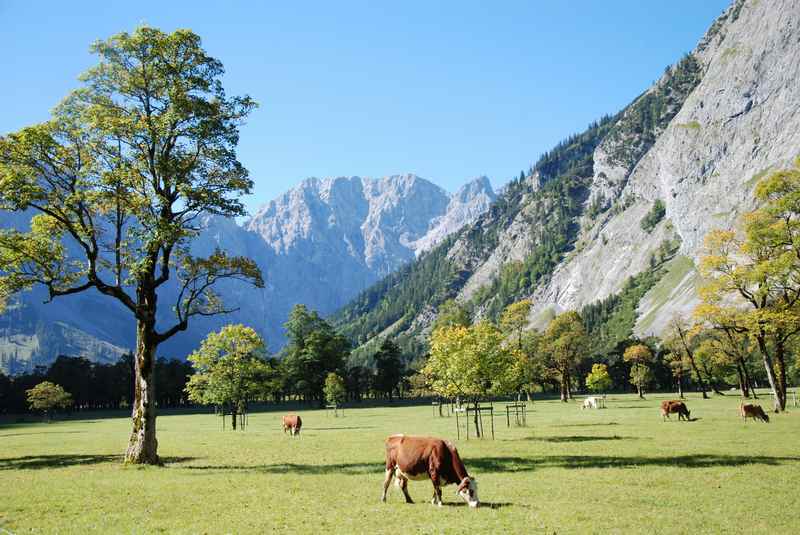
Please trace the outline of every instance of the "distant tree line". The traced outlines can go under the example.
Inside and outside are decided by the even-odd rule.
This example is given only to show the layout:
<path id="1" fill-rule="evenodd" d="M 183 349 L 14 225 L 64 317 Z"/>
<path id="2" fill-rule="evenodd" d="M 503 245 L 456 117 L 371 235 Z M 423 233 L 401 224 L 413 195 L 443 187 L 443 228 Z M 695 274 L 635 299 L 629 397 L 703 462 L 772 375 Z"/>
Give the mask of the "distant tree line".
<path id="1" fill-rule="evenodd" d="M 37 366 L 32 372 L 14 376 L 6 376 L 0 372 L 0 412 L 9 413 L 27 413 L 29 409 L 26 399 L 26 391 L 45 381 L 51 382 L 60 386 L 73 397 L 73 404 L 70 410 L 79 411 L 97 409 L 109 410 L 128 409 L 133 398 L 133 356 L 128 354 L 113 364 L 93 362 L 83 357 L 59 356 L 49 367 Z M 185 406 L 188 402 L 187 395 L 184 391 L 188 376 L 192 373 L 192 365 L 181 360 L 160 358 L 155 362 L 158 372 L 156 390 L 157 404 L 162 407 Z"/>

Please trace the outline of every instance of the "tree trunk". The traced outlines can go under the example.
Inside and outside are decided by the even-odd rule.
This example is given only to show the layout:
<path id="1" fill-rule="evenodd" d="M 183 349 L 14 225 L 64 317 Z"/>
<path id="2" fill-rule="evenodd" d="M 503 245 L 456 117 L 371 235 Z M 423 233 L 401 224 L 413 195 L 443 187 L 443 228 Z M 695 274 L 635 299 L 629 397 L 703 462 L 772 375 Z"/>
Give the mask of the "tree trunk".
<path id="1" fill-rule="evenodd" d="M 692 368 L 698 381 L 702 393 L 703 399 L 709 399 L 705 383 L 696 364 L 692 354 L 687 352 L 688 357 Z"/>
<path id="2" fill-rule="evenodd" d="M 645 399 L 643 393 L 642 387 L 639 385 L 637 385 L 637 389 L 638 397 L 641 399 Z"/>
<path id="3" fill-rule="evenodd" d="M 682 377 L 678 375 L 677 380 L 677 387 L 679 399 L 684 399 L 683 389 L 682 384 Z"/>
<path id="4" fill-rule="evenodd" d="M 567 386 L 567 376 L 566 372 L 562 372 L 561 376 L 560 389 L 560 397 L 561 401 L 566 403 L 568 401 Z"/>
<path id="5" fill-rule="evenodd" d="M 775 371 L 773 366 L 773 362 L 768 350 L 766 341 L 766 337 L 763 333 L 756 336 L 769 382 L 776 402 L 775 404 L 777 409 L 781 411 L 785 409 L 785 392 L 781 393 L 780 387 L 775 376 Z"/>
<path id="6" fill-rule="evenodd" d="M 785 411 L 787 399 L 787 382 L 786 375 L 785 352 L 784 342 L 780 341 L 776 343 L 775 359 L 777 382 L 780 395 L 778 399 L 781 412 Z"/>
<path id="7" fill-rule="evenodd" d="M 758 397 L 754 380 L 750 374 L 747 366 L 746 361 L 743 361 L 743 367 L 746 379 L 749 386 L 749 390 L 754 400 L 759 398 Z"/>
<path id="8" fill-rule="evenodd" d="M 475 411 L 474 412 L 474 421 L 476 437 L 479 438 L 481 437 L 481 430 L 479 424 L 479 401 L 475 399 L 474 404 Z"/>
<path id="9" fill-rule="evenodd" d="M 235 403 L 234 402 L 231 406 L 231 411 L 232 429 L 234 432 L 237 428 L 237 418 L 238 412 L 237 407 Z"/>
<path id="10" fill-rule="evenodd" d="M 154 465 L 161 464 L 157 452 L 156 426 L 155 379 L 154 374 L 157 344 L 153 326 L 140 321 L 137 324 L 137 350 L 134 359 L 134 397 L 132 411 L 133 428 L 127 449 L 124 458 L 124 463 L 137 464 L 149 464 Z"/>
<path id="11" fill-rule="evenodd" d="M 736 363 L 736 368 L 739 384 L 740 390 L 743 398 L 749 398 L 749 390 L 748 386 L 743 369 L 742 368 L 741 361 Z"/>

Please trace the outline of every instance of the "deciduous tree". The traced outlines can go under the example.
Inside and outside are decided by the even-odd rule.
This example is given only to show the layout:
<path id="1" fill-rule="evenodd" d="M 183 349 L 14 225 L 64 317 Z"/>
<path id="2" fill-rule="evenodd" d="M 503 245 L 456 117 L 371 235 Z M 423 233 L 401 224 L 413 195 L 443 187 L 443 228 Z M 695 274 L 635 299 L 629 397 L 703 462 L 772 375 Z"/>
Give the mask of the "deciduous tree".
<path id="1" fill-rule="evenodd" d="M 262 285 L 260 271 L 250 259 L 229 257 L 219 250 L 205 259 L 191 256 L 188 245 L 198 234 L 203 214 L 237 217 L 246 214 L 238 196 L 249 192 L 253 183 L 235 155 L 239 126 L 256 104 L 248 97 L 228 97 L 222 87 L 223 64 L 206 54 L 197 35 L 186 29 L 169 34 L 144 26 L 131 33 L 121 33 L 91 46 L 101 61 L 82 76 L 83 85 L 56 107 L 50 120 L 0 138 L 0 209 L 34 214 L 29 231 L 7 230 L 0 232 L 0 296 L 43 285 L 51 299 L 91 290 L 121 303 L 131 315 L 137 332 L 132 432 L 124 458 L 129 463 L 158 464 L 154 380 L 155 355 L 159 345 L 185 329 L 192 318 L 227 312 L 212 287 L 217 280 L 235 278 Z M 172 306 L 175 316 L 172 324 L 158 325 L 161 289 L 170 280 L 177 280 L 178 298 Z"/>
<path id="2" fill-rule="evenodd" d="M 800 158 L 794 168 L 775 172 L 758 183 L 755 190 L 755 196 L 761 207 L 745 215 L 742 234 L 732 230 L 713 231 L 705 238 L 707 253 L 701 260 L 701 273 L 710 281 L 701 291 L 701 297 L 707 308 L 738 309 L 736 320 L 755 340 L 759 348 L 770 385 L 775 397 L 777 410 L 785 411 L 787 383 L 787 349 L 800 331 Z"/>
<path id="3" fill-rule="evenodd" d="M 591 372 L 587 376 L 585 382 L 586 385 L 589 390 L 596 393 L 605 393 L 612 387 L 612 380 L 608 372 L 608 367 L 606 364 L 598 363 L 593 364 Z"/>
<path id="4" fill-rule="evenodd" d="M 339 404 L 343 403 L 346 397 L 346 388 L 344 380 L 337 374 L 332 372 L 327 375 L 325 380 L 324 389 L 325 400 L 329 404 L 339 405 Z"/>
<path id="5" fill-rule="evenodd" d="M 26 391 L 29 407 L 33 410 L 41 410 L 48 421 L 52 411 L 59 408 L 65 409 L 73 405 L 73 397 L 60 386 L 49 381 L 45 381 L 38 384 L 33 388 Z"/>
<path id="6" fill-rule="evenodd" d="M 262 339 L 252 328 L 241 325 L 227 325 L 218 332 L 210 333 L 198 349 L 187 357 L 196 370 L 185 387 L 190 399 L 196 403 L 220 406 L 231 413 L 233 430 L 237 429 L 237 415 L 244 414 L 248 402 L 266 398 L 269 394 L 267 388 L 270 379 L 275 373 L 264 358 L 265 345 Z"/>
<path id="7" fill-rule="evenodd" d="M 623 358 L 625 362 L 631 363 L 630 382 L 637 388 L 637 392 L 640 398 L 644 400 L 644 388 L 652 382 L 653 376 L 650 366 L 653 360 L 653 353 L 645 344 L 636 344 L 628 347 L 623 354 Z"/>
<path id="8" fill-rule="evenodd" d="M 528 318 L 532 305 L 531 300 L 522 300 L 507 306 L 500 318 L 500 327 L 507 336 L 513 338 L 518 350 L 522 350 L 522 342 L 523 330 L 528 323 Z"/>
<path id="9" fill-rule="evenodd" d="M 492 394 L 504 394 L 511 390 L 514 354 L 503 345 L 503 335 L 497 327 L 487 322 L 481 322 L 469 327 L 456 325 L 437 329 L 432 333 L 430 357 L 422 371 L 427 378 L 432 390 L 442 397 L 449 398 L 461 397 L 470 401 L 476 410 L 481 399 Z M 478 419 L 476 411 L 475 425 L 478 430 Z"/>
<path id="10" fill-rule="evenodd" d="M 558 316 L 551 322 L 544 334 L 543 348 L 547 358 L 547 365 L 550 370 L 558 379 L 560 383 L 560 393 L 561 401 L 566 402 L 572 398 L 571 391 L 571 382 L 572 374 L 578 362 L 588 348 L 588 338 L 580 315 L 574 311 L 569 311 Z"/>

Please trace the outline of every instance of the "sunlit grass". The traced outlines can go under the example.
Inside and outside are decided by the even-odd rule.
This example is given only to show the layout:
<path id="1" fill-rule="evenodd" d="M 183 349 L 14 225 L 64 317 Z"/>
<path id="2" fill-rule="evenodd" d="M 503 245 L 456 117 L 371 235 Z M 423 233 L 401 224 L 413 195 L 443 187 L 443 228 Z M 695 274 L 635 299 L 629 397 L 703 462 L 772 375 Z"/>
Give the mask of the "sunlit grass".
<path id="1" fill-rule="evenodd" d="M 457 444 L 471 474 L 478 478 L 482 507 L 474 511 L 459 504 L 452 486 L 444 488 L 445 508 L 429 505 L 432 492 L 429 482 L 411 482 L 410 491 L 417 504 L 408 506 L 394 488 L 386 505 L 379 502 L 383 473 L 383 438 L 395 431 L 455 438 L 455 419 L 434 417 L 430 407 L 351 409 L 344 418 L 333 418 L 320 411 L 301 411 L 305 423 L 301 437 L 293 439 L 280 430 L 280 413 L 252 414 L 247 432 L 222 432 L 214 415 L 181 415 L 159 417 L 160 452 L 167 462 L 164 468 L 122 466 L 119 459 L 126 443 L 129 421 L 121 418 L 58 422 L 51 424 L 17 424 L 0 426 L 0 527 L 10 532 L 73 533 L 255 533 L 272 531 L 362 533 L 632 533 L 793 533 L 800 524 L 798 485 L 800 478 L 800 411 L 773 417 L 772 424 L 742 423 L 737 414 L 738 398 L 731 396 L 704 401 L 693 395 L 687 402 L 696 422 L 662 422 L 657 406 L 664 395 L 640 401 L 631 396 L 613 396 L 605 410 L 586 410 L 556 401 L 536 402 L 526 428 L 506 428 L 505 413 L 495 419 L 496 440 L 460 440 Z"/>

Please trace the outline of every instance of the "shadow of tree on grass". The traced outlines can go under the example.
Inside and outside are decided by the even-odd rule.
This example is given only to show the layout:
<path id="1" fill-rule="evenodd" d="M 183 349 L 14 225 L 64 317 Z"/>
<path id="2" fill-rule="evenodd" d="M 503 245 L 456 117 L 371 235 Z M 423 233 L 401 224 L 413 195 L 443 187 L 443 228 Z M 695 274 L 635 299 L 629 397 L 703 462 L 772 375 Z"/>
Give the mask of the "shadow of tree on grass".
<path id="1" fill-rule="evenodd" d="M 620 425 L 616 422 L 604 422 L 600 423 L 586 423 L 566 424 L 562 424 L 554 425 L 551 427 L 588 427 L 609 426 Z"/>
<path id="2" fill-rule="evenodd" d="M 38 469 L 59 468 L 77 466 L 84 466 L 105 463 L 122 463 L 123 457 L 121 454 L 56 454 L 52 455 L 33 455 L 10 458 L 0 458 L 0 470 L 15 470 Z M 161 460 L 165 465 L 185 462 L 195 459 L 191 457 L 162 457 Z"/>
<path id="3" fill-rule="evenodd" d="M 588 468 L 611 468 L 622 469 L 646 466 L 692 468 L 733 467 L 756 464 L 773 466 L 800 462 L 800 457 L 735 456 L 698 454 L 662 457 L 635 456 L 631 457 L 588 456 L 495 457 L 471 458 L 465 460 L 469 469 L 481 473 L 525 472 L 545 468 L 581 469 Z M 385 464 L 376 462 L 360 463 L 313 464 L 283 463 L 252 465 L 191 465 L 179 467 L 186 470 L 209 471 L 248 471 L 257 473 L 280 474 L 293 473 L 301 475 L 325 475 L 329 474 L 350 475 L 383 474 Z"/>
<path id="4" fill-rule="evenodd" d="M 560 468 L 573 469 L 596 468 L 632 468 L 644 466 L 692 468 L 731 467 L 750 465 L 767 465 L 774 466 L 793 463 L 800 463 L 800 457 L 735 456 L 699 454 L 663 457 L 649 457 L 641 456 L 623 457 L 601 456 L 550 456 L 526 458 L 520 457 L 493 457 L 470 459 L 467 464 L 477 470 L 489 472 L 515 472 L 532 471 L 538 468 Z"/>
<path id="5" fill-rule="evenodd" d="M 626 436 L 620 436 L 616 435 L 610 436 L 573 435 L 572 435 L 567 436 L 532 436 L 515 439 L 517 441 L 532 441 L 552 443 L 588 442 L 595 441 L 637 440 L 641 437 Z"/>
<path id="6" fill-rule="evenodd" d="M 269 473 L 276 474 L 295 473 L 305 475 L 318 475 L 331 474 L 356 475 L 378 473 L 383 474 L 385 467 L 384 462 L 374 463 L 342 463 L 318 465 L 291 463 L 281 463 L 254 465 L 192 465 L 181 467 L 190 470 L 230 471 L 250 471 L 258 473 Z"/>

